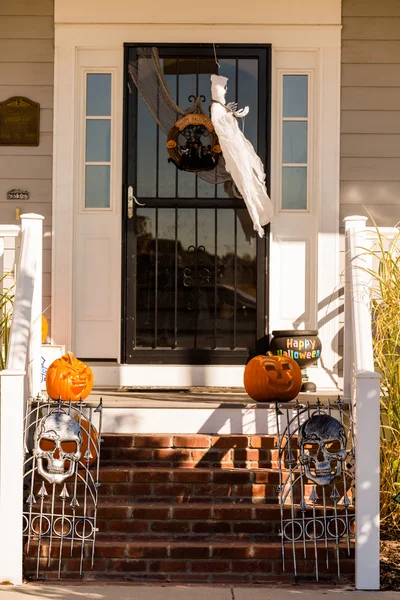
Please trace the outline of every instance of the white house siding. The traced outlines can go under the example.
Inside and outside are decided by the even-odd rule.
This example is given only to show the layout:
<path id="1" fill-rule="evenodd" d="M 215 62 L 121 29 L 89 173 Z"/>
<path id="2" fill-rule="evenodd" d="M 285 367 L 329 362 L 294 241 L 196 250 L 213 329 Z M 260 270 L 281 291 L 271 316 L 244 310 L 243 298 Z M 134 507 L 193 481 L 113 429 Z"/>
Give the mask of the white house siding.
<path id="1" fill-rule="evenodd" d="M 22 212 L 35 212 L 44 215 L 44 250 L 43 305 L 44 309 L 50 305 L 51 287 L 50 277 L 51 265 L 51 213 L 52 191 L 53 101 L 54 45 L 54 11 L 53 0 L 0 0 L 0 102 L 16 95 L 22 95 L 40 103 L 40 145 L 36 147 L 14 147 L 0 146 L 0 223 L 19 224 L 16 218 L 16 207 Z M 18 188 L 29 191 L 31 198 L 27 201 L 11 201 L 6 199 L 7 190 Z M 50 319 L 50 308 L 44 313 Z"/>
<path id="2" fill-rule="evenodd" d="M 342 0 L 342 86 L 341 141 L 341 217 L 351 214 L 369 212 L 380 226 L 394 226 L 400 219 L 400 2 L 396 0 Z"/>
<path id="3" fill-rule="evenodd" d="M 342 0 L 342 72 L 341 95 L 341 169 L 340 173 L 341 199 L 340 215 L 341 239 L 341 269 L 344 269 L 344 234 L 343 220 L 346 216 L 357 214 L 365 215 L 370 214 L 379 226 L 395 226 L 400 220 L 400 0 Z"/>

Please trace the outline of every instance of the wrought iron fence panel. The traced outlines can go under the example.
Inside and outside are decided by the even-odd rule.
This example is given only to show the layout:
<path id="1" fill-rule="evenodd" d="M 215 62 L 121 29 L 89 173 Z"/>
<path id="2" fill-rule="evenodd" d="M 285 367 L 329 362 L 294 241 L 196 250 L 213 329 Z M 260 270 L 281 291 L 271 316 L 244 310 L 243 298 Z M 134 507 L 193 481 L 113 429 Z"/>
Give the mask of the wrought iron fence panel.
<path id="1" fill-rule="evenodd" d="M 102 419 L 102 399 L 96 409 L 81 402 L 70 402 L 46 400 L 39 397 L 28 401 L 24 422 L 24 506 L 23 519 L 24 557 L 36 557 L 36 579 L 57 561 L 58 577 L 61 578 L 63 561 L 67 555 L 79 556 L 79 570 L 82 577 L 87 560 L 93 568 L 97 527 L 97 515 Z"/>
<path id="2" fill-rule="evenodd" d="M 322 574 L 335 572 L 338 579 L 342 579 L 341 562 L 342 556 L 351 556 L 355 533 L 355 507 L 354 469 L 355 453 L 352 407 L 345 406 L 339 397 L 336 402 L 323 405 L 318 399 L 315 405 L 295 403 L 291 407 L 275 404 L 279 474 L 279 485 L 278 489 L 281 518 L 281 541 L 284 572 L 292 568 L 295 579 L 299 576 L 299 560 L 307 562 L 310 569 L 309 577 L 320 581 Z"/>

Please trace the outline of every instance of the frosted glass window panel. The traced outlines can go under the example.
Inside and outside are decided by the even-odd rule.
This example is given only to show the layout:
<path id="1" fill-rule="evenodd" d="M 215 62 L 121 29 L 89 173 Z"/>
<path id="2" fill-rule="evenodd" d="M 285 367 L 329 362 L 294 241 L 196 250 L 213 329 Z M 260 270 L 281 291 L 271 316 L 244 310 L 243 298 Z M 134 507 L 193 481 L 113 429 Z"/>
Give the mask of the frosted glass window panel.
<path id="1" fill-rule="evenodd" d="M 283 75 L 283 118 L 306 118 L 308 115 L 308 75 Z"/>
<path id="2" fill-rule="evenodd" d="M 307 167 L 282 167 L 282 210 L 307 210 Z"/>
<path id="3" fill-rule="evenodd" d="M 104 120 L 90 119 L 86 121 L 86 162 L 110 162 L 110 144 L 111 120 Z"/>
<path id="4" fill-rule="evenodd" d="M 111 116 L 111 74 L 107 73 L 91 73 L 87 75 L 86 113 L 87 116 Z"/>
<path id="5" fill-rule="evenodd" d="M 110 165 L 87 165 L 86 168 L 85 193 L 85 208 L 110 208 Z"/>
<path id="6" fill-rule="evenodd" d="M 283 138 L 282 159 L 283 163 L 307 163 L 307 122 L 303 121 L 283 121 Z"/>

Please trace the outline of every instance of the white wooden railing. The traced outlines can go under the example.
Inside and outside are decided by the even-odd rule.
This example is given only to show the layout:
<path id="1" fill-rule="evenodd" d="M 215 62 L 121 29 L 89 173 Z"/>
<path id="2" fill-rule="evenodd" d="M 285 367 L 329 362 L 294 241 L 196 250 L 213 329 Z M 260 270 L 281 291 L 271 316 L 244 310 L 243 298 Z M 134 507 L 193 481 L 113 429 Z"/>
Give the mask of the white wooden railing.
<path id="1" fill-rule="evenodd" d="M 355 422 L 356 468 L 355 474 L 356 484 L 356 588 L 362 590 L 380 589 L 380 550 L 379 546 L 380 508 L 380 375 L 374 371 L 374 362 L 372 341 L 371 296 L 370 298 L 371 276 L 364 270 L 374 268 L 372 257 L 365 251 L 372 247 L 377 238 L 376 229 L 366 227 L 367 217 L 354 216 L 345 218 L 346 242 L 345 326 L 344 347 L 344 396 L 351 400 L 354 408 Z M 394 238 L 398 232 L 397 228 L 385 228 L 381 230 L 386 239 Z"/>
<path id="2" fill-rule="evenodd" d="M 6 264 L 12 255 L 17 259 L 15 296 L 8 357 L 5 371 L 0 371 L 0 563 L 0 583 L 5 582 L 16 584 L 22 584 L 22 557 L 23 491 L 22 487 L 24 456 L 23 450 L 24 406 L 26 398 L 40 394 L 42 289 L 42 257 L 43 217 L 35 214 L 21 215 L 21 228 L 14 226 L 0 226 L 0 250 L 2 272 L 8 272 L 11 264 Z M 12 236 L 16 241 L 18 235 L 19 243 L 10 248 L 7 243 Z"/>

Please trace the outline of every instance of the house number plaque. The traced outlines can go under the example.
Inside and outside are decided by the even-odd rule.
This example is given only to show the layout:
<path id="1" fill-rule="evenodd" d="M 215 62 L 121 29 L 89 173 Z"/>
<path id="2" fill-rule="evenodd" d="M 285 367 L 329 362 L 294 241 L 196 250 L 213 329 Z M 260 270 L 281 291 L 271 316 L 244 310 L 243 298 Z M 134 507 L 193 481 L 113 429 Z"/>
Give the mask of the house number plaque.
<path id="1" fill-rule="evenodd" d="M 39 146 L 40 107 L 39 104 L 25 97 L 20 96 L 16 96 L 0 103 L 0 146 Z"/>

